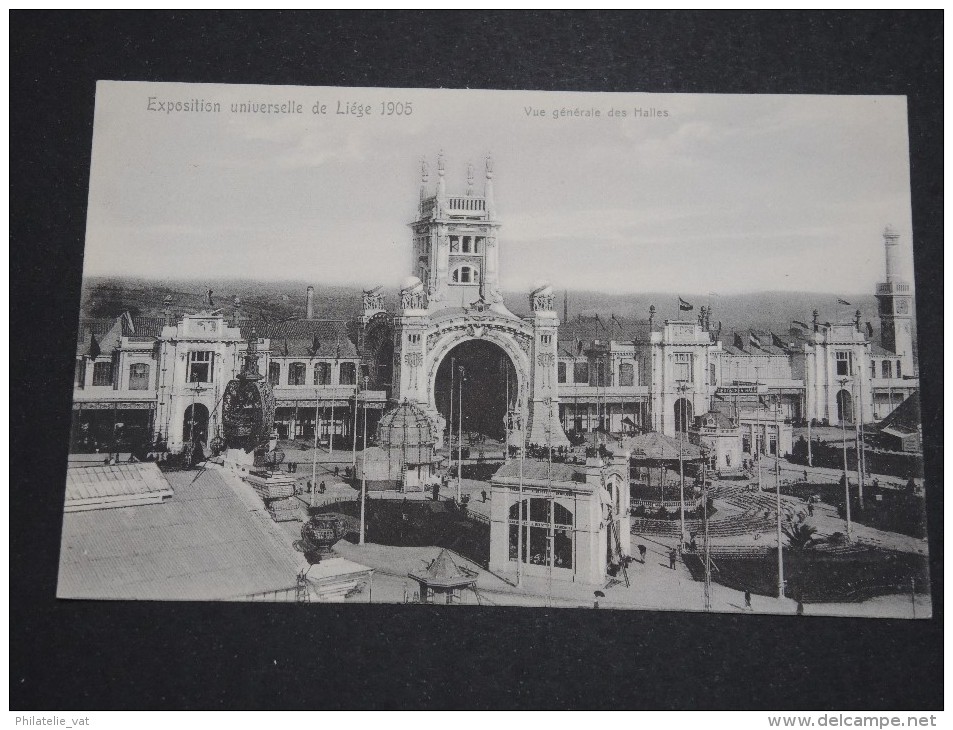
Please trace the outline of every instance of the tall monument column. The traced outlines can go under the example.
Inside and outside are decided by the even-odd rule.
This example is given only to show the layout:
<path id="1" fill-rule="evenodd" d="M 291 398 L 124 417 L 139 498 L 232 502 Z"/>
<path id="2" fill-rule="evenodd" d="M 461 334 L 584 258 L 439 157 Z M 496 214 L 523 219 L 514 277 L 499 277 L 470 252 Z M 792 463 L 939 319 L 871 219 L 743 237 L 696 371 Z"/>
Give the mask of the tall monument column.
<path id="1" fill-rule="evenodd" d="M 570 445 L 559 420 L 559 408 L 557 374 L 557 331 L 559 323 L 554 307 L 554 291 L 548 284 L 539 284 L 530 295 L 530 303 L 532 311 L 533 339 L 530 367 L 530 385 L 527 442 L 536 444 L 557 447 Z"/>

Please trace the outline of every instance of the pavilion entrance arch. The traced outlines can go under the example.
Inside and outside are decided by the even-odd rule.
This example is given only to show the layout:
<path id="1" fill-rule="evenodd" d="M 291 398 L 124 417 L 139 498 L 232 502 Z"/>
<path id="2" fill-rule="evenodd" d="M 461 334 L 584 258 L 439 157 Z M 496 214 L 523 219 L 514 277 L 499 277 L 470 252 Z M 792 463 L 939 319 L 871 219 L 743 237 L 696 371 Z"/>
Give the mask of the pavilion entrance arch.
<path id="1" fill-rule="evenodd" d="M 441 433 L 445 432 L 447 425 L 445 414 L 447 403 L 438 401 L 438 394 L 445 396 L 445 387 L 438 388 L 438 376 L 443 380 L 450 365 L 453 350 L 467 343 L 484 343 L 486 351 L 506 358 L 503 374 L 496 386 L 498 394 L 505 398 L 506 383 L 505 372 L 510 372 L 509 406 L 520 414 L 521 422 L 525 425 L 527 420 L 526 401 L 530 391 L 530 367 L 529 356 L 520 345 L 520 341 L 528 342 L 530 338 L 516 327 L 512 333 L 507 329 L 490 329 L 485 326 L 478 332 L 472 332 L 468 329 L 437 332 L 437 338 L 428 349 L 426 391 L 428 410 L 437 416 Z M 478 374 L 480 381 L 488 387 L 495 372 Z M 489 366 L 499 372 L 499 359 L 490 357 Z M 465 402 L 468 394 L 464 390 Z M 455 414 L 454 423 L 458 425 Z M 458 407 L 455 400 L 454 409 Z M 466 349 L 477 349 L 472 346 Z"/>

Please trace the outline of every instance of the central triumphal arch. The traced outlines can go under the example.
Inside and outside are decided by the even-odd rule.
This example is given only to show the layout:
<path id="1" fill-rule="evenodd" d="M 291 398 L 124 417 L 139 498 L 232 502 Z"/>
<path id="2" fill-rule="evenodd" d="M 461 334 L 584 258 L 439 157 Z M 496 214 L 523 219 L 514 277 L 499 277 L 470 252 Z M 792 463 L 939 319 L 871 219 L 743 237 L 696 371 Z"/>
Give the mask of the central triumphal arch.
<path id="1" fill-rule="evenodd" d="M 446 192 L 444 157 L 438 156 L 436 190 L 428 191 L 429 168 L 422 162 L 420 200 L 416 220 L 410 224 L 413 237 L 412 274 L 402 281 L 398 313 L 387 313 L 379 289 L 364 292 L 360 334 L 368 372 L 377 387 L 388 387 L 392 402 L 412 401 L 428 414 L 442 440 L 452 398 L 460 398 L 460 377 L 466 386 L 487 391 L 487 402 L 503 403 L 500 420 L 507 423 L 510 443 L 519 444 L 525 428 L 527 443 L 569 445 L 558 418 L 557 351 L 558 321 L 552 288 L 542 283 L 529 294 L 531 314 L 522 318 L 512 313 L 504 303 L 499 284 L 499 223 L 494 206 L 492 160 L 487 158 L 483 195 L 475 195 L 473 166 L 468 164 L 465 194 L 452 196 Z M 478 423 L 485 413 L 468 413 L 466 423 Z"/>

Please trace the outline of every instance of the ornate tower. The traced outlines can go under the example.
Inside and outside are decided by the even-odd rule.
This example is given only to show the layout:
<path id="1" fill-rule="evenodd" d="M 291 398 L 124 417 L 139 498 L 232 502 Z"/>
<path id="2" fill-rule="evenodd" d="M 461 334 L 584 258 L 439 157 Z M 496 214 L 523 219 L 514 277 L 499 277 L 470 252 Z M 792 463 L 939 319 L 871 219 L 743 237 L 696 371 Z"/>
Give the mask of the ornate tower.
<path id="1" fill-rule="evenodd" d="M 499 281 L 497 230 L 501 223 L 496 219 L 492 188 L 493 164 L 491 157 L 486 158 L 484 192 L 482 196 L 474 194 L 474 169 L 472 163 L 467 165 L 467 186 L 465 195 L 448 195 L 446 191 L 444 155 L 438 155 L 436 192 L 432 195 L 428 194 L 429 165 L 422 161 L 420 201 L 417 218 L 411 225 L 414 237 L 412 270 L 423 285 L 430 311 L 451 307 L 467 307 L 482 299 L 487 305 L 502 304 Z"/>
<path id="2" fill-rule="evenodd" d="M 896 353 L 902 359 L 902 374 L 913 375 L 912 311 L 912 286 L 900 278 L 899 259 L 899 235 L 892 227 L 887 226 L 883 233 L 886 261 L 886 281 L 877 285 L 876 296 L 879 306 L 879 315 L 881 323 L 881 340 L 884 347 Z"/>

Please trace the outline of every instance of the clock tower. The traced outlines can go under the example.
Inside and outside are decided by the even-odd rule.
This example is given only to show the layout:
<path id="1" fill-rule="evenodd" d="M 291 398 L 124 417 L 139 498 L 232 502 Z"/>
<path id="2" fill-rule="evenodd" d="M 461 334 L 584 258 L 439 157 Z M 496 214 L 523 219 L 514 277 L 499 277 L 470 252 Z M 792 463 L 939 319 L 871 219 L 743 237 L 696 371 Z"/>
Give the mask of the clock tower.
<path id="1" fill-rule="evenodd" d="M 912 286 L 901 279 L 899 267 L 899 234 L 888 225 L 883 232 L 886 260 L 886 281 L 877 285 L 876 295 L 881 326 L 881 340 L 883 347 L 894 352 L 903 360 L 903 373 L 912 375 L 914 371 L 913 363 L 912 314 Z"/>

